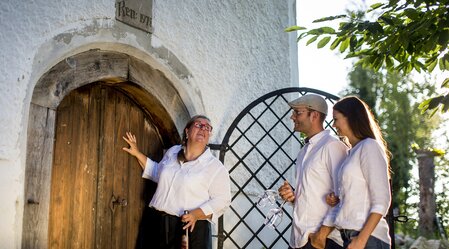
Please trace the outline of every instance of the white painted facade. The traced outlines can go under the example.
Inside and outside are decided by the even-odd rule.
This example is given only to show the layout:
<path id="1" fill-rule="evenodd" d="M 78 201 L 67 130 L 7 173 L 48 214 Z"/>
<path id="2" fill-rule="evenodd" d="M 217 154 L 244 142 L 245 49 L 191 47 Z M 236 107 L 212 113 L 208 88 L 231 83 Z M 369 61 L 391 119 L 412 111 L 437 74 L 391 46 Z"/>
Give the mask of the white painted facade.
<path id="1" fill-rule="evenodd" d="M 215 127 L 210 143 L 219 143 L 232 121 L 244 107 L 263 94 L 285 87 L 298 86 L 296 36 L 282 30 L 295 23 L 295 0 L 275 1 L 266 0 L 248 1 L 227 0 L 223 1 L 198 1 L 194 0 L 176 1 L 153 1 L 153 34 L 147 33 L 115 20 L 115 0 L 37 0 L 33 1 L 1 0 L 0 5 L 0 53 L 1 57 L 0 74 L 0 178 L 0 248 L 21 248 L 23 211 L 26 200 L 24 195 L 27 131 L 30 104 L 36 82 L 53 66 L 71 56 L 93 49 L 115 51 L 133 56 L 160 71 L 171 81 L 191 114 L 202 113 L 210 116 Z M 179 130 L 185 124 L 176 124 Z"/>

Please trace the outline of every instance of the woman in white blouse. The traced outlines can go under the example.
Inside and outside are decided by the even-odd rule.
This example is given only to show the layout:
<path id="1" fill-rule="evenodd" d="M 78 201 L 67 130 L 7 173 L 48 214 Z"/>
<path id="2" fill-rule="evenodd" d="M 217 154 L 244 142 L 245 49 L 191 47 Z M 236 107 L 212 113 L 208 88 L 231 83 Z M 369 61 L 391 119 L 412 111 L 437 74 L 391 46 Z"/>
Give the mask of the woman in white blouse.
<path id="1" fill-rule="evenodd" d="M 391 200 L 391 195 L 389 181 L 389 153 L 379 127 L 367 105 L 359 98 L 351 96 L 342 99 L 334 105 L 333 110 L 334 126 L 340 136 L 346 137 L 351 147 L 349 154 L 342 164 L 338 173 L 339 185 L 336 195 L 332 194 L 327 196 L 328 205 L 337 205 L 336 210 L 335 226 L 340 230 L 344 243 L 344 248 L 382 248 L 390 248 L 391 242 L 388 224 L 383 217 L 387 214 Z"/>
<path id="2" fill-rule="evenodd" d="M 191 118 L 184 130 L 181 145 L 176 145 L 170 148 L 159 163 L 148 158 L 138 150 L 136 137 L 128 131 L 123 139 L 129 144 L 129 148 L 122 149 L 136 157 L 143 170 L 143 178 L 147 178 L 157 183 L 157 189 L 149 205 L 151 210 L 150 214 L 151 226 L 150 231 L 146 235 L 151 242 L 153 248 L 176 249 L 181 248 L 181 235 L 188 229 L 189 233 L 189 249 L 207 249 L 212 248 L 211 241 L 211 229 L 209 221 L 218 219 L 230 205 L 231 199 L 229 174 L 221 162 L 212 154 L 207 146 L 212 128 L 209 118 L 202 115 L 198 115 Z M 189 214 L 184 214 L 185 209 Z"/>

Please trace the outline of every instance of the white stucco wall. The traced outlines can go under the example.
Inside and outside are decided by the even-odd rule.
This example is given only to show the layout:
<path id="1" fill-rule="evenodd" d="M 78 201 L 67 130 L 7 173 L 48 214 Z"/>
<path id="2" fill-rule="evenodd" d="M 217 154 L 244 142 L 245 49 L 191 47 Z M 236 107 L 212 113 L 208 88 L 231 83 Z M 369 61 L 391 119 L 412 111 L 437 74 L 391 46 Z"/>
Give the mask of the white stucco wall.
<path id="1" fill-rule="evenodd" d="M 174 83 L 192 115 L 200 112 L 210 116 L 216 127 L 211 142 L 216 143 L 220 142 L 230 123 L 245 106 L 258 97 L 273 90 L 297 85 L 297 67 L 295 35 L 284 33 L 282 29 L 295 23 L 295 0 L 275 1 L 268 0 L 248 1 L 227 0 L 223 1 L 169 0 L 165 1 L 153 0 L 153 21 L 154 33 L 150 35 L 115 20 L 115 0 L 39 0 L 31 1 L 1 0 L 0 5 L 0 76 L 0 198 L 0 248 L 20 248 L 22 232 L 22 217 L 24 201 L 24 180 L 28 115 L 29 107 L 34 87 L 41 76 L 57 63 L 71 55 L 96 48 L 118 51 L 132 55 L 161 70 Z"/>

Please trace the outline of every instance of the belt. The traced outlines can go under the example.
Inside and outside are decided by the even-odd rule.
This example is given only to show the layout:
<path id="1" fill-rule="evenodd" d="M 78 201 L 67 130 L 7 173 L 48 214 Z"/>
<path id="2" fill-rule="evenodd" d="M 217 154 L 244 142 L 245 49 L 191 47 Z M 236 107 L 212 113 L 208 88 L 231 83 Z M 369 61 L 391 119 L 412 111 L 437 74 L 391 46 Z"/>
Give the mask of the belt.
<path id="1" fill-rule="evenodd" d="M 158 214 L 162 216 L 170 216 L 174 218 L 179 218 L 179 216 L 176 216 L 165 212 L 157 209 L 152 206 L 150 206 L 150 210 L 151 209 Z"/>
<path id="2" fill-rule="evenodd" d="M 350 229 L 340 229 L 340 233 L 343 240 L 349 240 L 353 237 L 358 235 L 361 232 L 356 230 Z"/>

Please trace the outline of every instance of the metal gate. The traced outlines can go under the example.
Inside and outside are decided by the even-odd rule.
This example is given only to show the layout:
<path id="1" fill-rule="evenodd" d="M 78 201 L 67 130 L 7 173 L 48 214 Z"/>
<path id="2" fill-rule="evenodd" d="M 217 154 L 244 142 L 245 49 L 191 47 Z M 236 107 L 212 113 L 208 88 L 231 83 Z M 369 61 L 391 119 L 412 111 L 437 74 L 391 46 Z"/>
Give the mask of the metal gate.
<path id="1" fill-rule="evenodd" d="M 218 230 L 218 248 L 287 248 L 290 235 L 291 217 L 291 206 L 284 206 L 284 213 L 281 224 L 274 230 L 263 225 L 265 215 L 270 209 L 256 206 L 257 196 L 267 189 L 277 189 L 286 179 L 293 182 L 293 167 L 295 163 L 297 153 L 304 143 L 303 139 L 293 131 L 292 121 L 290 120 L 291 110 L 287 103 L 300 96 L 311 93 L 323 96 L 331 107 L 338 97 L 319 90 L 307 88 L 285 88 L 264 95 L 247 106 L 237 117 L 229 128 L 223 139 L 221 145 L 211 145 L 212 149 L 220 150 L 220 159 L 229 170 L 232 193 L 232 204 L 225 214 L 219 219 Z M 331 124 L 331 115 L 328 115 L 324 125 L 335 132 Z"/>

